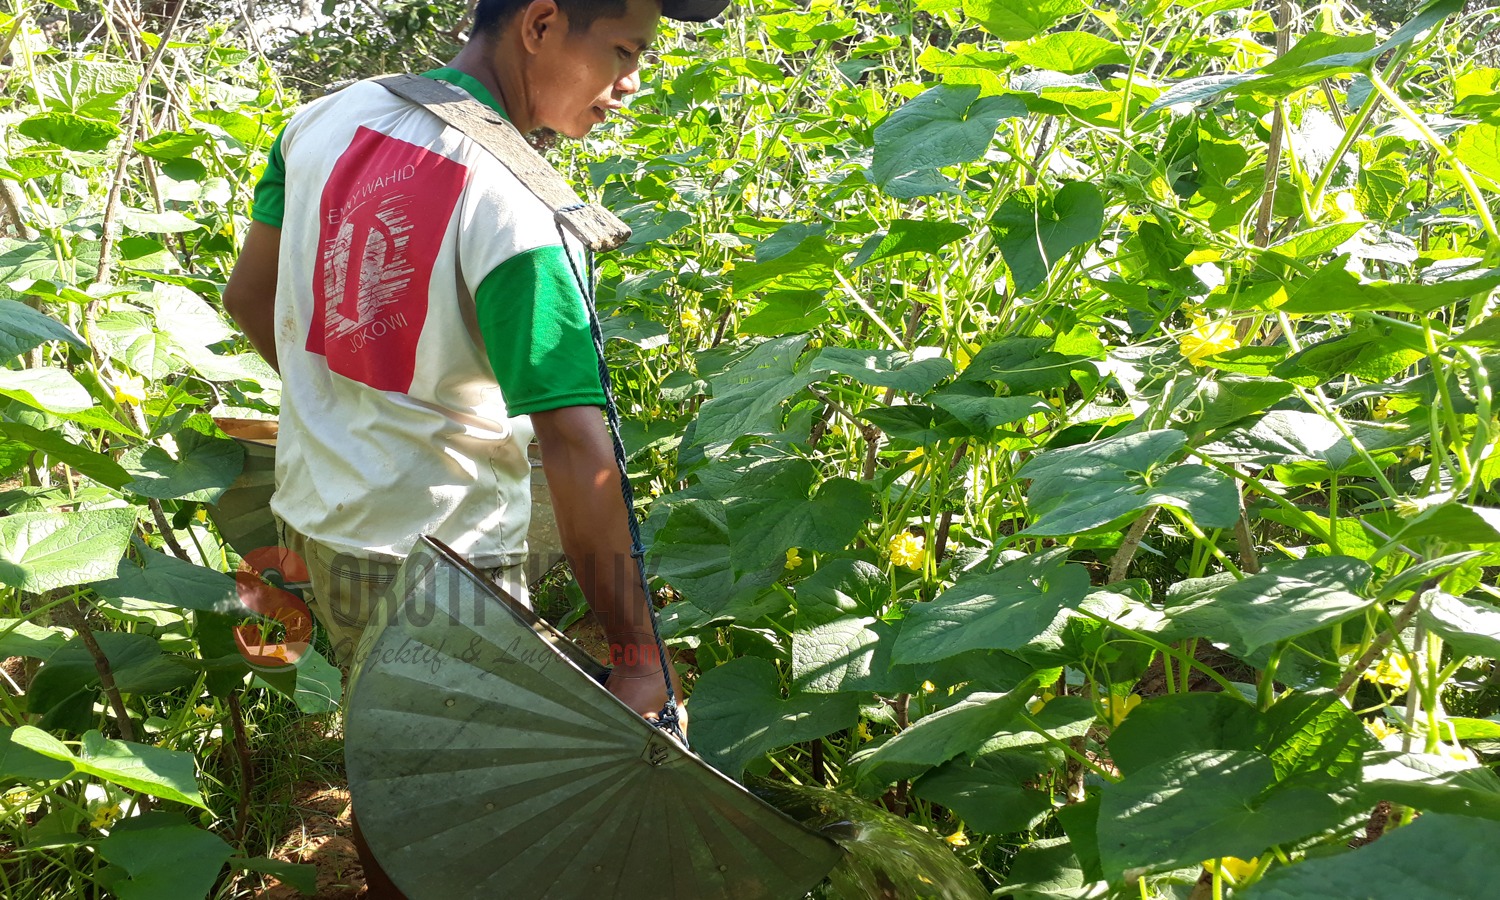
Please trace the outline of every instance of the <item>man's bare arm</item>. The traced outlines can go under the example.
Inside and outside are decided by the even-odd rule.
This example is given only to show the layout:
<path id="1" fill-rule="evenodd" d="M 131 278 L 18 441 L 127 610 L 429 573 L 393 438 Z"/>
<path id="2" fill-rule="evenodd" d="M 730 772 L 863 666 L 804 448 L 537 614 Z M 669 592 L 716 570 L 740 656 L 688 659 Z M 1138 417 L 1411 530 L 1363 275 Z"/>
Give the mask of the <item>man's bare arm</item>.
<path id="1" fill-rule="evenodd" d="M 244 245 L 223 294 L 224 307 L 245 334 L 253 346 L 271 366 L 279 372 L 274 329 L 274 312 L 279 263 L 280 229 L 255 220 L 250 226 Z"/>
<path id="2" fill-rule="evenodd" d="M 605 631 L 615 667 L 607 687 L 631 708 L 648 717 L 660 711 L 665 701 L 665 690 L 651 629 L 649 606 L 635 567 L 618 471 L 606 426 L 597 407 L 579 406 L 532 414 L 531 418 L 542 449 L 542 459 L 553 502 L 565 554 L 590 606 Z M 682 699 L 681 685 L 667 660 L 679 704 Z"/>

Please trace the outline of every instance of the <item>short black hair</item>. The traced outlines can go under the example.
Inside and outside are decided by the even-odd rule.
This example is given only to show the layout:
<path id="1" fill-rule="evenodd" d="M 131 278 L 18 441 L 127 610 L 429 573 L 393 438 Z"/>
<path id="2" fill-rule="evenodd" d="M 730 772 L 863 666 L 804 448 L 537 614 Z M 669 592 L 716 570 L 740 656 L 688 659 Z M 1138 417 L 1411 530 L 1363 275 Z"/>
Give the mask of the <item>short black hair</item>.
<path id="1" fill-rule="evenodd" d="M 570 28 L 588 30 L 597 18 L 609 18 L 623 16 L 627 9 L 628 0 L 554 0 L 559 9 L 567 16 Z M 474 11 L 472 32 L 476 34 L 497 35 L 517 13 L 525 9 L 534 0 L 478 0 Z"/>

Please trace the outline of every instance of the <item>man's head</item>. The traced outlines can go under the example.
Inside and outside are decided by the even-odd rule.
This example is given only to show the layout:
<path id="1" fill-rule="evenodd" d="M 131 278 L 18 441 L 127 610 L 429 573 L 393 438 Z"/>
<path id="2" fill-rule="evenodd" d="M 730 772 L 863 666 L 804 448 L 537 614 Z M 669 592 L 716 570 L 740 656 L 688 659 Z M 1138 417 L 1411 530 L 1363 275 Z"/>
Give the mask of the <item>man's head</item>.
<path id="1" fill-rule="evenodd" d="M 699 22 L 720 13 L 729 0 L 478 0 L 474 14 L 474 36 L 502 54 L 519 54 L 520 58 L 505 61 L 522 66 L 525 97 L 502 97 L 507 105 L 523 104 L 530 127 L 547 129 L 578 139 L 606 119 L 610 111 L 622 107 L 624 98 L 640 89 L 639 69 L 641 56 L 654 40 L 661 15 Z"/>

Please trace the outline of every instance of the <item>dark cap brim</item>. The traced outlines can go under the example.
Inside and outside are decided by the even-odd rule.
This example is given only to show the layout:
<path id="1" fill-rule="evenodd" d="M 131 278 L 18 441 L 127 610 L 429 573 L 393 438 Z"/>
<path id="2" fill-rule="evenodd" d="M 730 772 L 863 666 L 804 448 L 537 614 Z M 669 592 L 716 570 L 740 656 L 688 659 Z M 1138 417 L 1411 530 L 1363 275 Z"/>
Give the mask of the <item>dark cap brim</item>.
<path id="1" fill-rule="evenodd" d="M 663 0 L 663 15 L 674 20 L 690 22 L 706 22 L 720 15 L 730 4 L 731 0 Z"/>

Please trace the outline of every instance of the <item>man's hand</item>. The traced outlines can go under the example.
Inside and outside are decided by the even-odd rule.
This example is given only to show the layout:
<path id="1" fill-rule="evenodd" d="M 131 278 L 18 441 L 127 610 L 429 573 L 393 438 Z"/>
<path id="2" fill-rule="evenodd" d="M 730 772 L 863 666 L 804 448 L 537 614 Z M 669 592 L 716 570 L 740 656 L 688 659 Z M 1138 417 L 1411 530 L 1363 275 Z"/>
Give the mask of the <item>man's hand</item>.
<path id="1" fill-rule="evenodd" d="M 653 664 L 630 666 L 614 666 L 605 687 L 615 696 L 649 721 L 657 721 L 666 701 L 666 692 L 660 666 Z M 669 659 L 668 664 L 676 701 L 678 724 L 684 736 L 687 732 L 688 719 L 681 682 Z"/>
<path id="2" fill-rule="evenodd" d="M 651 630 L 649 600 L 642 589 L 636 561 L 631 555 L 631 544 L 619 474 L 607 428 L 598 407 L 574 406 L 532 414 L 531 419 L 542 449 L 542 462 L 552 496 L 560 536 L 569 564 L 611 648 L 613 671 L 607 686 L 613 694 L 643 716 L 654 719 L 665 703 L 665 686 Z M 679 705 L 683 698 L 676 672 L 670 671 Z M 679 707 L 680 721 L 686 717 Z"/>

